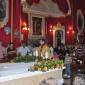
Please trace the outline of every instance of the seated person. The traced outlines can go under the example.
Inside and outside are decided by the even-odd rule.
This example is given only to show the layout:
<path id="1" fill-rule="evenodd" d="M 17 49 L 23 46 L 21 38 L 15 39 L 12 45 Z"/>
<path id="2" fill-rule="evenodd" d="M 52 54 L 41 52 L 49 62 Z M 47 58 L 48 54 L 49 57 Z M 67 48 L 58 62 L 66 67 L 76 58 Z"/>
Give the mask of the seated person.
<path id="1" fill-rule="evenodd" d="M 7 56 L 8 60 L 11 60 L 15 58 L 16 56 L 16 49 L 13 47 L 13 43 L 10 43 L 8 48 L 7 49 Z"/>
<path id="2" fill-rule="evenodd" d="M 29 53 L 30 53 L 30 49 L 26 46 L 24 42 L 23 41 L 20 47 L 19 47 L 17 51 L 18 55 L 25 56 Z"/>
<path id="3" fill-rule="evenodd" d="M 53 58 L 54 56 L 53 52 L 54 53 L 53 47 L 51 43 L 49 43 L 50 53 L 51 56 L 49 57 Z"/>
<path id="4" fill-rule="evenodd" d="M 0 59 L 1 61 L 4 57 L 5 53 L 5 49 L 2 45 L 2 42 L 0 40 Z"/>

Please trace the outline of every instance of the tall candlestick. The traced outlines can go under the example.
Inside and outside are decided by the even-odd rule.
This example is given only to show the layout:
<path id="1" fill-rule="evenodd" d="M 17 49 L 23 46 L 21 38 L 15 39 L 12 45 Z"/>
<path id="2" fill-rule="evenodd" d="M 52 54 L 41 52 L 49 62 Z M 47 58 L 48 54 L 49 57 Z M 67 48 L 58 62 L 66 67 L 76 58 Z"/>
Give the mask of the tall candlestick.
<path id="1" fill-rule="evenodd" d="M 37 58 L 38 54 L 38 50 L 35 51 L 35 55 Z"/>
<path id="2" fill-rule="evenodd" d="M 50 56 L 48 56 L 48 52 L 45 52 L 45 57 L 46 59 Z"/>

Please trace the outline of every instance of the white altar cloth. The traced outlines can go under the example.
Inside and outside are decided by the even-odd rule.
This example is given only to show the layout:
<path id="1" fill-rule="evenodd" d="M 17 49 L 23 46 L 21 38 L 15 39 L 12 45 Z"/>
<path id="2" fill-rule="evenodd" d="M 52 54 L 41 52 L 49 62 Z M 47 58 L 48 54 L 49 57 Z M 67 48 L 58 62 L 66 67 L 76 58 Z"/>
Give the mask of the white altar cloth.
<path id="1" fill-rule="evenodd" d="M 35 62 L 32 62 L 28 63 L 1 63 L 0 66 L 0 76 L 4 77 L 2 76 L 8 76 L 12 75 L 25 73 L 28 72 L 28 67 L 29 69 L 31 65 L 32 66 L 34 63 Z"/>
<path id="2" fill-rule="evenodd" d="M 0 85 L 39 85 L 41 81 L 47 79 L 51 77 L 59 79 L 62 79 L 62 70 L 64 69 L 56 69 L 50 70 L 46 72 L 36 71 L 32 72 L 28 71 L 28 67 L 29 69 L 30 67 L 33 63 L 6 63 L 4 64 L 0 64 Z"/>

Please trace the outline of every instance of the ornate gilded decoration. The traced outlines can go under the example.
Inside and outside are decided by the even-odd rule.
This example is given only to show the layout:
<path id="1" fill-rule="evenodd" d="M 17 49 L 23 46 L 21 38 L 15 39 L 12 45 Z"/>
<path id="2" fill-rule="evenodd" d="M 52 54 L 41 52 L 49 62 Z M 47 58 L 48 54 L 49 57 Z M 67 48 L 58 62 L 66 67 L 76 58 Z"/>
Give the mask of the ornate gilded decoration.
<path id="1" fill-rule="evenodd" d="M 9 4 L 9 0 L 0 0 L 0 27 L 3 27 L 5 24 L 6 26 L 6 24 L 8 20 L 8 14 Z"/>
<path id="2" fill-rule="evenodd" d="M 82 11 L 79 9 L 77 12 L 77 27 L 79 35 L 83 30 L 84 28 L 84 17 Z"/>
<path id="3" fill-rule="evenodd" d="M 59 21 L 56 26 L 53 26 L 53 45 L 55 48 L 57 44 L 58 46 L 58 40 L 62 40 L 60 42 L 64 44 L 65 44 L 65 27 L 62 25 L 61 24 Z M 60 38 L 62 39 L 59 39 Z"/>

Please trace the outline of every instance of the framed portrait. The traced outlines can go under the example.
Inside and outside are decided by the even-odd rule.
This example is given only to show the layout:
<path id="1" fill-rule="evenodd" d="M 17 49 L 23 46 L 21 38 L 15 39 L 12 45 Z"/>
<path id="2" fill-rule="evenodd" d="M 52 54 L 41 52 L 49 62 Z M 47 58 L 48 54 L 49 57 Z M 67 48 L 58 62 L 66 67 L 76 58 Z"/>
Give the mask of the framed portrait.
<path id="1" fill-rule="evenodd" d="M 9 5 L 9 0 L 0 0 L 0 27 L 3 27 L 5 24 L 6 26 L 6 24 L 8 20 L 8 10 L 9 6 L 8 3 Z"/>

